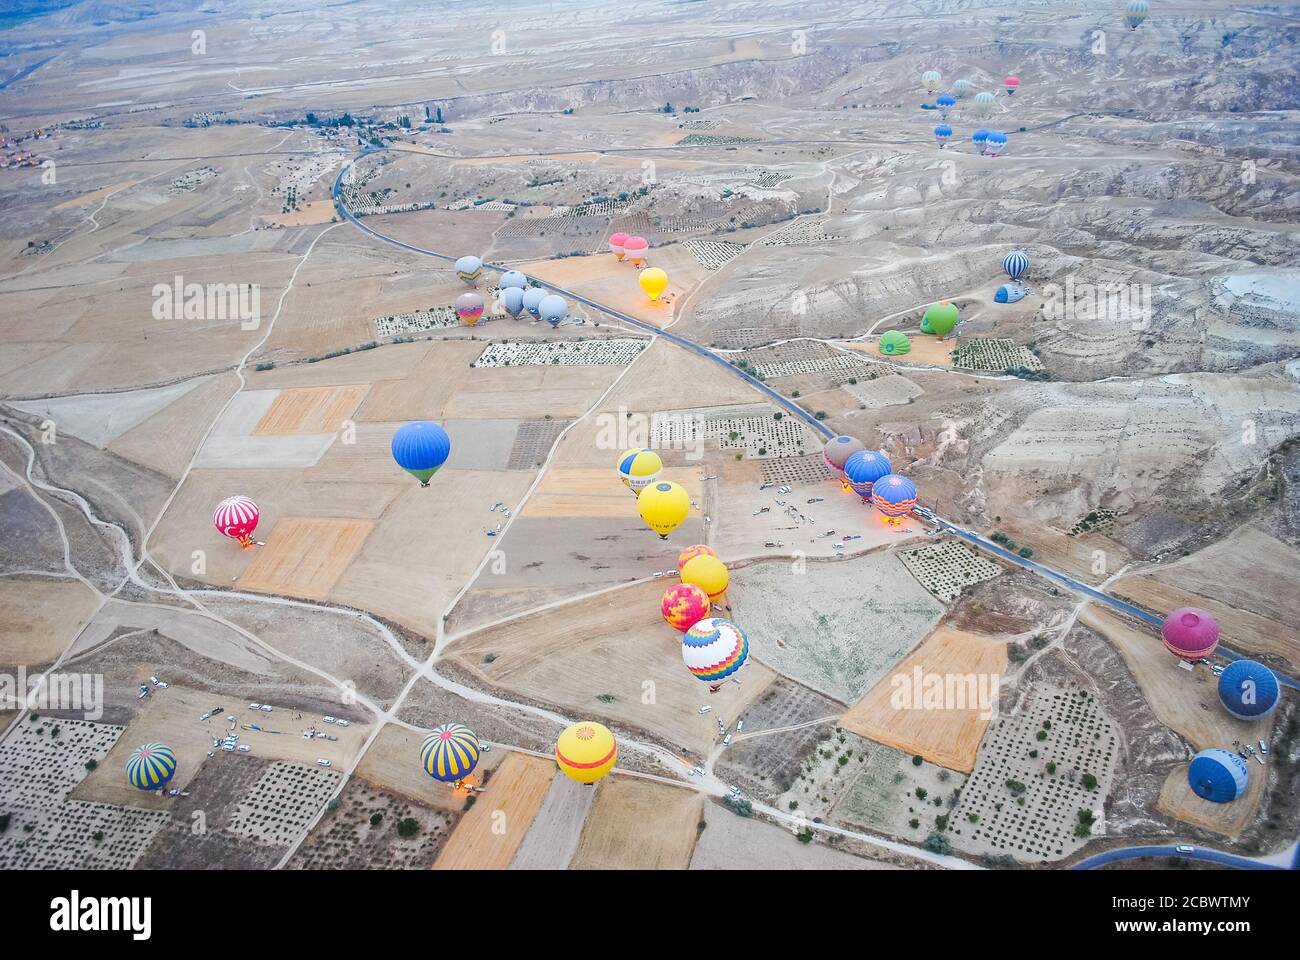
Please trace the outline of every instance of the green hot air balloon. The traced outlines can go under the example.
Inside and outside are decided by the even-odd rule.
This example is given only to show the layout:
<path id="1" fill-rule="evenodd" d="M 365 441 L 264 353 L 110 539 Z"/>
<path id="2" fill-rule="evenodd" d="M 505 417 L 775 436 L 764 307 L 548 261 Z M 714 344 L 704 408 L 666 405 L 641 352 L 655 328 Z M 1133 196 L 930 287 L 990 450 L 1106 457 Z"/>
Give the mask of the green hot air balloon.
<path id="1" fill-rule="evenodd" d="M 878 352 L 884 355 L 895 356 L 906 354 L 910 351 L 910 340 L 905 333 L 895 330 L 890 330 L 881 335 L 878 342 Z"/>
<path id="2" fill-rule="evenodd" d="M 944 301 L 930 306 L 924 314 L 920 328 L 923 333 L 944 337 L 955 328 L 960 318 L 958 309 L 954 304 Z"/>

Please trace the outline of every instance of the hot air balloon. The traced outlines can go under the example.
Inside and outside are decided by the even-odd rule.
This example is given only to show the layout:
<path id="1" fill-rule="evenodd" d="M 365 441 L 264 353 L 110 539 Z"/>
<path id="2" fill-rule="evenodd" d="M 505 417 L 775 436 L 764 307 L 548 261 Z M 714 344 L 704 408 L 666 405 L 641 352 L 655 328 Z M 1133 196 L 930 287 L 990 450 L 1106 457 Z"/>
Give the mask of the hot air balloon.
<path id="1" fill-rule="evenodd" d="M 872 490 L 872 503 L 881 514 L 890 522 L 896 524 L 916 506 L 917 491 L 913 482 L 905 477 L 895 474 L 889 474 L 874 482 Z"/>
<path id="2" fill-rule="evenodd" d="M 1147 19 L 1149 12 L 1149 6 L 1146 0 L 1131 0 L 1127 7 L 1125 21 L 1131 30 L 1136 30 L 1141 23 Z"/>
<path id="3" fill-rule="evenodd" d="M 458 259 L 455 263 L 455 270 L 458 277 L 471 286 L 475 285 L 482 272 L 482 260 L 475 256 L 465 256 Z"/>
<path id="4" fill-rule="evenodd" d="M 671 586 L 665 593 L 661 601 L 661 612 L 666 622 L 675 629 L 684 633 L 710 613 L 710 601 L 708 595 L 699 585 L 683 583 Z"/>
<path id="5" fill-rule="evenodd" d="M 427 487 L 430 479 L 445 462 L 449 456 L 451 445 L 447 432 L 439 425 L 431 421 L 414 421 L 401 425 L 394 434 L 391 444 L 392 456 L 399 466 L 420 481 L 422 486 Z"/>
<path id="6" fill-rule="evenodd" d="M 457 787 L 475 768 L 479 760 L 480 746 L 475 734 L 467 727 L 458 723 L 447 723 L 437 727 L 424 739 L 420 751 L 420 763 L 427 774 L 438 781 L 450 783 Z"/>
<path id="7" fill-rule="evenodd" d="M 624 232 L 617 232 L 610 237 L 608 242 L 610 250 L 615 256 L 617 260 L 622 261 L 625 256 L 624 246 L 629 238 L 628 234 Z"/>
<path id="8" fill-rule="evenodd" d="M 893 356 L 907 354 L 910 350 L 910 339 L 902 331 L 891 330 L 882 334 L 877 342 L 878 350 L 881 354 Z"/>
<path id="9" fill-rule="evenodd" d="M 637 494 L 647 486 L 656 481 L 662 472 L 663 464 L 659 455 L 652 450 L 641 448 L 633 448 L 625 451 L 620 457 L 616 467 L 625 485 L 632 489 Z"/>
<path id="10" fill-rule="evenodd" d="M 971 81 L 966 79 L 958 79 L 953 86 L 955 94 L 959 99 L 969 94 L 973 88 Z"/>
<path id="11" fill-rule="evenodd" d="M 485 305 L 481 296 L 474 292 L 467 292 L 460 295 L 455 301 L 454 308 L 457 315 L 467 326 L 475 326 L 483 314 Z"/>
<path id="12" fill-rule="evenodd" d="M 128 781 L 136 788 L 147 791 L 154 791 L 164 788 L 174 775 L 177 765 L 175 754 L 170 747 L 160 743 L 148 743 L 135 749 L 127 760 L 126 771 Z"/>
<path id="13" fill-rule="evenodd" d="M 990 116 L 993 110 L 994 100 L 994 95 L 989 92 L 982 92 L 977 94 L 974 101 L 977 113 L 984 118 Z"/>
<path id="14" fill-rule="evenodd" d="M 934 136 L 942 148 L 948 139 L 952 136 L 953 132 L 951 126 L 944 124 L 940 124 L 934 128 Z"/>
<path id="15" fill-rule="evenodd" d="M 656 302 L 667 287 L 668 281 L 667 273 L 658 267 L 651 267 L 641 272 L 639 276 L 639 283 L 642 289 L 651 300 Z"/>
<path id="16" fill-rule="evenodd" d="M 554 327 L 559 325 L 567 316 L 567 303 L 562 296 L 551 294 L 544 297 L 538 305 L 538 313 L 540 317 Z"/>
<path id="17" fill-rule="evenodd" d="M 985 153 L 987 140 L 990 132 L 984 129 L 977 129 L 972 135 L 972 141 L 979 146 L 981 155 Z"/>
<path id="18" fill-rule="evenodd" d="M 854 453 L 865 449 L 865 445 L 855 438 L 841 435 L 833 438 L 826 443 L 823 453 L 825 463 L 838 477 L 844 490 L 850 490 L 844 474 L 844 466 L 850 456 Z"/>
<path id="19" fill-rule="evenodd" d="M 499 301 L 503 309 L 513 318 L 517 319 L 523 309 L 525 292 L 522 288 L 514 287 L 504 287 L 500 293 Z"/>
<path id="20" fill-rule="evenodd" d="M 524 291 L 522 302 L 523 306 L 534 319 L 540 319 L 539 305 L 547 295 L 545 291 L 536 287 L 530 287 Z"/>
<path id="21" fill-rule="evenodd" d="M 875 482 L 892 473 L 892 466 L 882 451 L 863 450 L 853 454 L 845 464 L 845 474 L 854 493 L 858 494 L 864 504 L 872 504 L 872 493 Z"/>
<path id="22" fill-rule="evenodd" d="M 676 566 L 679 573 L 690 560 L 696 557 L 701 556 L 717 557 L 717 552 L 711 547 L 705 544 L 696 544 L 687 547 L 679 553 Z"/>
<path id="23" fill-rule="evenodd" d="M 1029 265 L 1029 259 L 1024 252 L 1016 250 L 1009 253 L 1003 259 L 1003 269 L 1011 280 L 1016 281 L 1026 272 Z"/>
<path id="24" fill-rule="evenodd" d="M 1219 675 L 1218 693 L 1225 710 L 1236 718 L 1249 721 L 1271 714 L 1277 707 L 1280 695 L 1280 687 L 1276 674 L 1266 666 L 1256 661 L 1245 659 L 1239 659 L 1227 665 Z"/>
<path id="25" fill-rule="evenodd" d="M 1192 760 L 1188 770 L 1189 787 L 1201 798 L 1216 803 L 1227 803 L 1235 800 L 1245 792 L 1249 779 L 1249 769 L 1245 761 L 1238 755 L 1222 748 L 1211 748 L 1197 753 Z"/>
<path id="26" fill-rule="evenodd" d="M 747 660 L 749 649 L 747 637 L 738 625 L 726 618 L 704 618 L 683 634 L 682 655 L 685 665 L 696 678 L 709 683 L 714 691 L 728 677 L 740 669 Z"/>
<path id="27" fill-rule="evenodd" d="M 624 248 L 625 253 L 635 266 L 640 267 L 644 261 L 648 250 L 648 242 L 643 237 L 637 236 L 631 236 L 625 241 Z"/>
<path id="28" fill-rule="evenodd" d="M 690 497 L 681 486 L 673 482 L 660 480 L 643 489 L 638 498 L 638 510 L 639 514 L 648 527 L 664 539 L 684 521 L 689 514 L 690 508 Z"/>
<path id="29" fill-rule="evenodd" d="M 1195 662 L 1212 654 L 1218 646 L 1219 627 L 1214 617 L 1206 611 L 1194 608 L 1180 608 L 1167 615 L 1162 624 L 1162 637 L 1166 647 L 1179 658 L 1191 662 Z"/>
<path id="30" fill-rule="evenodd" d="M 729 582 L 729 573 L 725 565 L 717 556 L 699 555 L 688 560 L 680 569 L 680 578 L 683 583 L 694 584 L 704 590 L 712 603 L 726 607 L 726 592 Z"/>
<path id="31" fill-rule="evenodd" d="M 556 743 L 555 754 L 557 765 L 564 774 L 579 783 L 588 785 L 593 784 L 608 774 L 615 764 L 617 757 L 617 742 L 612 732 L 601 724 L 591 721 L 583 721 L 571 725 L 562 732 Z"/>
<path id="32" fill-rule="evenodd" d="M 938 89 L 941 79 L 941 74 L 935 70 L 927 70 L 922 75 L 922 84 L 924 88 L 928 93 L 932 94 Z"/>
<path id="33" fill-rule="evenodd" d="M 950 94 L 942 94 L 937 98 L 936 103 L 940 110 L 942 116 L 946 118 L 948 112 L 956 103 L 956 98 Z"/>
<path id="34" fill-rule="evenodd" d="M 1006 132 L 993 131 L 988 134 L 986 154 L 995 157 L 999 155 L 1003 147 L 1007 144 L 1008 138 Z"/>
<path id="35" fill-rule="evenodd" d="M 957 306 L 947 301 L 942 301 L 928 307 L 923 316 L 920 327 L 922 333 L 930 334 L 943 338 L 957 326 L 960 318 L 960 313 Z"/>
<path id="36" fill-rule="evenodd" d="M 260 516 L 259 508 L 253 500 L 245 496 L 236 495 L 225 499 L 218 504 L 214 511 L 213 522 L 217 530 L 224 535 L 239 542 L 246 549 L 252 545 L 252 533 L 257 527 Z"/>
<path id="37" fill-rule="evenodd" d="M 1014 95 L 1020 85 L 1020 79 L 1016 76 L 1013 75 L 1005 77 L 1004 81 L 1004 87 L 1008 95 Z"/>
<path id="38" fill-rule="evenodd" d="M 502 275 L 499 286 L 502 291 L 508 288 L 517 288 L 521 290 L 527 289 L 528 283 L 526 275 L 518 271 L 511 270 Z"/>

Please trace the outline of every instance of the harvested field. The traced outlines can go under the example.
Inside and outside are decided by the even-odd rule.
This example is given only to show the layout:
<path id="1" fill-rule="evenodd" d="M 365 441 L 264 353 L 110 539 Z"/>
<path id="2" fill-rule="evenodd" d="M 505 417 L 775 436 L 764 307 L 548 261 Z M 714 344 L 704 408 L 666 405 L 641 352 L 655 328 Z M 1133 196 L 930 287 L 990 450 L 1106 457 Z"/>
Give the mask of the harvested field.
<path id="1" fill-rule="evenodd" d="M 619 482 L 617 475 L 610 469 L 567 468 L 556 467 L 547 471 L 519 516 L 536 519 L 562 517 L 601 518 L 621 518 L 639 522 L 635 496 Z M 684 488 L 694 501 L 698 502 L 702 494 L 699 470 L 690 468 L 665 468 L 660 479 L 676 482 Z"/>
<path id="2" fill-rule="evenodd" d="M 1230 803 L 1215 803 L 1198 797 L 1192 790 L 1187 777 L 1188 764 L 1179 765 L 1170 772 L 1161 789 L 1156 806 L 1158 810 L 1175 819 L 1235 840 L 1252 824 L 1264 793 L 1268 778 L 1268 768 L 1250 760 L 1246 765 L 1249 771 L 1249 781 L 1243 796 Z"/>
<path id="3" fill-rule="evenodd" d="M 585 823 L 597 791 L 577 782 L 566 776 L 556 776 L 552 780 L 541 808 L 509 867 L 514 870 L 561 870 L 567 868 L 577 850 Z"/>
<path id="4" fill-rule="evenodd" d="M 944 602 L 952 602 L 958 598 L 965 587 L 989 580 L 1001 574 L 1003 567 L 953 536 L 940 541 L 900 553 L 901 561 L 925 588 Z"/>
<path id="5" fill-rule="evenodd" d="M 630 777 L 612 776 L 596 786 L 596 796 L 582 833 L 580 844 L 570 864 L 570 869 L 612 870 L 617 869 L 685 869 L 689 866 L 703 812 L 703 797 L 694 791 Z"/>
<path id="6" fill-rule="evenodd" d="M 968 773 L 974 769 L 978 748 L 996 707 L 995 698 L 1007 665 L 1006 643 L 984 636 L 941 627 L 840 719 L 840 725 L 871 740 L 926 758 L 935 764 Z"/>
<path id="7" fill-rule="evenodd" d="M 552 778 L 558 774 L 554 762 L 522 754 L 513 753 L 506 757 L 491 779 L 484 794 L 478 796 L 462 817 L 434 863 L 434 869 L 504 869 L 508 868 L 542 804 Z"/>
<path id="8" fill-rule="evenodd" d="M 30 669 L 49 665 L 68 647 L 90 620 L 97 604 L 95 595 L 88 587 L 76 581 L 36 580 L 21 581 L 10 578 L 0 579 L 0 624 L 4 625 L 3 647 L 0 651 L 0 665 L 11 667 L 23 665 Z"/>
<path id="9" fill-rule="evenodd" d="M 369 387 L 363 384 L 347 386 L 288 389 L 280 392 L 254 428 L 253 435 L 260 436 L 314 435 L 336 433 L 341 427 L 344 420 L 351 418 L 367 394 Z"/>
<path id="10" fill-rule="evenodd" d="M 253 561 L 240 579 L 241 589 L 320 600 L 326 597 L 357 555 L 374 526 L 372 521 L 319 518 L 285 517 L 276 524 L 267 538 L 265 546 L 257 548 Z"/>
<path id="11" fill-rule="evenodd" d="M 708 803 L 704 812 L 705 829 L 700 833 L 690 860 L 690 870 L 831 870 L 898 869 L 890 865 L 847 854 L 816 842 L 805 844 L 798 841 L 792 832 L 772 824 L 738 816 L 719 804 Z"/>

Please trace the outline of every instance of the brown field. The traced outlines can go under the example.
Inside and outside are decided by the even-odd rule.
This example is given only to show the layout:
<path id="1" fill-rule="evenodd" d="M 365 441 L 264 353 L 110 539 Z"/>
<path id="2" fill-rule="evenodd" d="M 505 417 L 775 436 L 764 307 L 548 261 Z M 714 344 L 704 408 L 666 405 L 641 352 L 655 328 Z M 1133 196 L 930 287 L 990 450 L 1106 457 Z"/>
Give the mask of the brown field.
<path id="1" fill-rule="evenodd" d="M 612 469 L 582 468 L 575 469 L 558 468 L 548 470 L 520 515 L 534 518 L 547 517 L 638 517 L 635 497 L 618 479 Z M 665 468 L 662 479 L 679 483 L 697 503 L 701 495 L 700 471 L 695 468 Z"/>
<path id="2" fill-rule="evenodd" d="M 1207 609 L 1220 622 L 1222 642 L 1234 648 L 1256 656 L 1281 658 L 1290 673 L 1300 668 L 1300 642 L 1293 626 L 1300 621 L 1300 553 L 1256 527 L 1243 527 L 1228 539 L 1175 562 L 1161 565 L 1155 573 L 1123 577 L 1114 584 L 1114 592 L 1155 611 L 1168 611 L 1185 605 Z M 1224 578 L 1223 569 L 1250 570 L 1250 577 Z"/>
<path id="3" fill-rule="evenodd" d="M 1007 665 L 1006 644 L 988 637 L 941 626 L 841 718 L 840 725 L 864 737 L 924 758 L 938 765 L 968 773 L 974 769 L 978 747 L 991 719 L 979 709 L 899 710 L 890 703 L 895 688 L 889 682 L 893 676 L 903 676 L 911 685 L 914 669 L 919 667 L 924 675 L 1004 674 Z"/>
<path id="4" fill-rule="evenodd" d="M 226 373 L 212 378 L 189 392 L 111 442 L 107 448 L 111 452 L 174 478 L 179 478 L 184 472 L 199 445 L 204 433 L 227 399 L 239 389 L 239 381 L 233 373 Z"/>
<path id="5" fill-rule="evenodd" d="M 921 365 L 951 367 L 952 363 L 950 355 L 958 341 L 954 339 L 941 341 L 932 336 L 908 331 L 911 347 L 909 352 L 901 356 L 890 356 L 881 354 L 877 348 L 876 339 L 862 342 L 847 342 L 844 346 L 863 353 L 875 359 L 904 366 L 911 365 Z"/>
<path id="6" fill-rule="evenodd" d="M 628 261 L 618 262 L 612 254 L 603 253 L 590 256 L 531 262 L 520 268 L 529 275 L 588 296 L 643 321 L 662 327 L 671 323 L 675 316 L 673 302 L 681 299 L 690 288 L 708 274 L 689 253 L 679 246 L 649 250 L 645 265 L 662 267 L 668 275 L 669 283 L 659 302 L 651 302 L 639 286 L 637 268 Z"/>
<path id="7" fill-rule="evenodd" d="M 56 205 L 53 209 L 57 210 L 68 209 L 87 205 L 96 201 L 107 198 L 120 191 L 135 185 L 139 181 L 125 181 L 89 192 L 73 198 Z"/>
<path id="8" fill-rule="evenodd" d="M 154 809 L 168 809 L 176 799 L 138 790 L 127 781 L 124 770 L 131 752 L 144 743 L 159 742 L 169 745 L 177 757 L 177 769 L 169 787 L 185 789 L 213 749 L 211 740 L 237 732 L 241 744 L 249 744 L 252 757 L 313 763 L 318 758 L 330 759 L 336 767 L 344 767 L 357 754 L 369 733 L 370 724 L 353 720 L 347 728 L 330 728 L 337 741 L 304 738 L 301 733 L 319 719 L 287 708 L 277 709 L 270 714 L 247 710 L 247 704 L 173 684 L 166 690 L 153 690 L 105 759 L 69 795 L 74 799 Z M 205 722 L 198 718 L 217 705 L 225 705 L 220 715 Z M 244 723 L 256 723 L 264 729 L 260 732 L 241 729 Z M 225 718 L 233 714 L 237 719 L 233 732 Z M 236 752 L 230 759 L 238 760 L 244 756 Z"/>
<path id="9" fill-rule="evenodd" d="M 1197 751 L 1213 747 L 1230 747 L 1234 739 L 1249 742 L 1268 737 L 1272 722 L 1271 717 L 1246 723 L 1233 717 L 1223 709 L 1218 697 L 1216 679 L 1207 666 L 1197 665 L 1192 673 L 1184 670 L 1164 646 L 1155 629 L 1140 630 L 1091 604 L 1080 612 L 1079 622 L 1105 636 L 1120 652 L 1151 707 L 1161 721 L 1190 741 Z"/>
<path id="10" fill-rule="evenodd" d="M 313 200 L 303 205 L 302 209 L 292 213 L 260 214 L 260 219 L 267 223 L 288 227 L 320 224 L 331 222 L 337 215 L 335 206 L 332 200 Z"/>
<path id="11" fill-rule="evenodd" d="M 0 581 L 0 624 L 4 625 L 3 642 L 0 646 L 0 663 L 6 667 L 24 665 L 30 669 L 50 664 L 68 647 L 89 621 L 97 606 L 97 599 L 91 590 L 77 581 L 19 581 L 6 578 Z"/>
<path id="12" fill-rule="evenodd" d="M 239 581 L 240 587 L 247 590 L 315 599 L 324 599 L 356 556 L 374 526 L 372 521 L 322 518 L 285 517 L 277 523 L 266 540 L 266 546 L 256 548 L 255 557 Z"/>
<path id="13" fill-rule="evenodd" d="M 506 869 L 527 832 L 557 771 L 554 762 L 512 752 L 501 763 L 485 790 L 462 818 L 433 865 L 433 869 Z M 504 827 L 504 832 L 498 833 L 498 824 Z"/>
<path id="14" fill-rule="evenodd" d="M 533 365 L 529 366 L 486 368 L 471 370 L 467 379 L 445 405 L 444 416 L 449 419 L 502 418 L 529 419 L 545 414 L 557 419 L 573 418 L 583 415 L 624 369 L 614 365 L 567 366 Z"/>
<path id="15" fill-rule="evenodd" d="M 425 344 L 422 359 L 399 376 L 375 382 L 355 415 L 358 421 L 404 421 L 418 419 L 443 420 L 447 404 L 469 378 L 481 374 L 468 366 L 481 354 L 484 344 L 474 341 L 445 341 Z"/>
<path id="16" fill-rule="evenodd" d="M 286 389 L 278 395 L 252 432 L 257 436 L 316 435 L 337 432 L 345 419 L 350 418 L 364 399 L 369 389 L 364 383 L 346 386 Z"/>
<path id="17" fill-rule="evenodd" d="M 1253 820 L 1264 791 L 1268 776 L 1268 769 L 1252 760 L 1247 762 L 1250 774 L 1246 792 L 1234 802 L 1222 804 L 1202 799 L 1193 792 L 1187 780 L 1188 764 L 1179 765 L 1169 775 L 1162 787 L 1157 802 L 1157 809 L 1178 820 L 1235 839 Z"/>
<path id="18" fill-rule="evenodd" d="M 718 740 L 715 716 L 734 718 L 761 696 L 774 674 L 754 659 L 741 671 L 742 684 L 726 683 L 716 694 L 709 694 L 707 685 L 693 677 L 681 663 L 680 635 L 662 621 L 658 607 L 666 582 L 656 581 L 613 590 L 486 628 L 452 642 L 446 652 L 464 667 L 495 685 L 549 702 L 577 714 L 611 717 L 650 731 L 670 742 L 703 754 Z M 645 703 L 646 682 L 653 684 L 653 702 Z M 708 702 L 714 712 L 701 716 L 697 708 Z M 604 693 L 616 698 L 608 703 L 595 699 Z"/>
<path id="19" fill-rule="evenodd" d="M 570 869 L 685 869 L 689 866 L 697 835 L 697 824 L 703 817 L 703 797 L 693 791 L 635 778 L 614 776 L 600 783 L 590 812 L 583 829 L 578 849 L 570 863 Z"/>

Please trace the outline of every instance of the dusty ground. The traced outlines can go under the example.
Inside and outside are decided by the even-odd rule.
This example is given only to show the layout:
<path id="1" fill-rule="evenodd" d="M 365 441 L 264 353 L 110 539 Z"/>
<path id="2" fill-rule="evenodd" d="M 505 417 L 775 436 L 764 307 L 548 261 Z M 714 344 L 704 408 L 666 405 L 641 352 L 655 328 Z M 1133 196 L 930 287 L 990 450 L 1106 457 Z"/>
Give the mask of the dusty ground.
<path id="1" fill-rule="evenodd" d="M 482 794 L 478 796 L 463 816 L 434 863 L 434 869 L 505 869 L 509 866 L 541 805 L 553 776 L 558 776 L 554 762 L 515 753 L 504 759 Z"/>
<path id="2" fill-rule="evenodd" d="M 696 792 L 632 778 L 612 777 L 600 782 L 577 849 L 569 869 L 684 869 L 689 865 L 704 806 L 703 798 Z"/>

